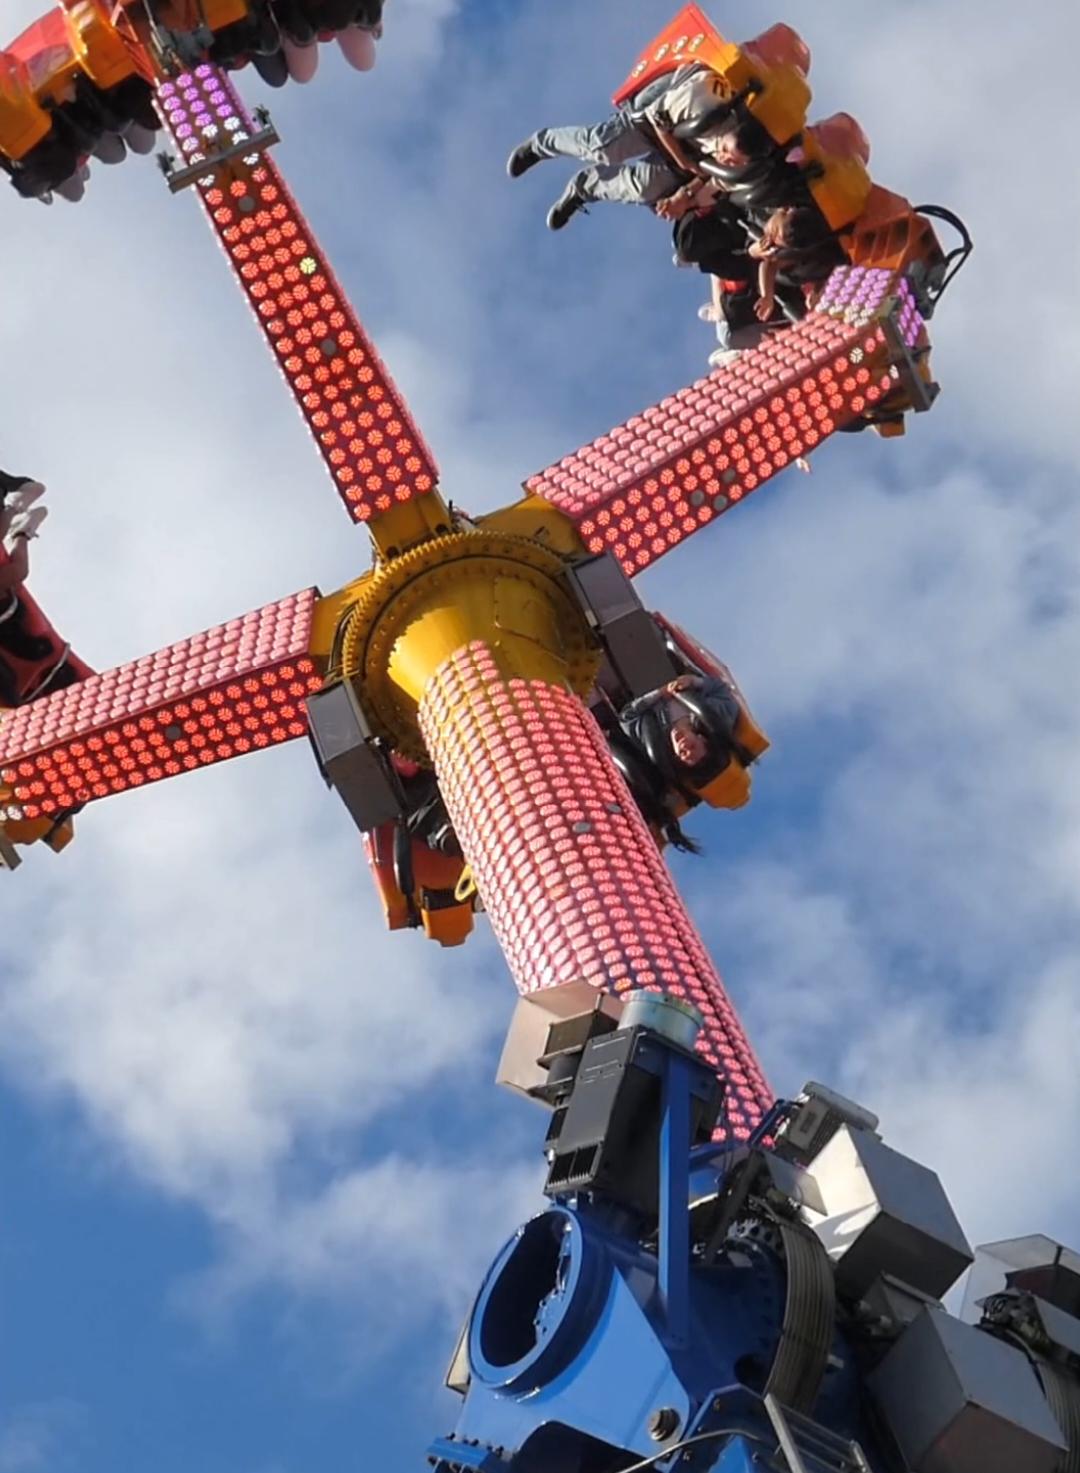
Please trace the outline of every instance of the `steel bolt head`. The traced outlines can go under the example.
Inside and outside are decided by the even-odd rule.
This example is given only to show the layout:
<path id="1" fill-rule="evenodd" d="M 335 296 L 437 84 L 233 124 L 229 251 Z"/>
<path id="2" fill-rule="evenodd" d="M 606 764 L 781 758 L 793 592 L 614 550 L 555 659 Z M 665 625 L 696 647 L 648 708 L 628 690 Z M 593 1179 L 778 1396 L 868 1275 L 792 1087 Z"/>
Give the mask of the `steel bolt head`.
<path id="1" fill-rule="evenodd" d="M 673 1407 L 663 1407 L 653 1412 L 649 1419 L 647 1430 L 652 1439 L 659 1442 L 669 1439 L 678 1429 L 680 1422 L 679 1414 Z"/>

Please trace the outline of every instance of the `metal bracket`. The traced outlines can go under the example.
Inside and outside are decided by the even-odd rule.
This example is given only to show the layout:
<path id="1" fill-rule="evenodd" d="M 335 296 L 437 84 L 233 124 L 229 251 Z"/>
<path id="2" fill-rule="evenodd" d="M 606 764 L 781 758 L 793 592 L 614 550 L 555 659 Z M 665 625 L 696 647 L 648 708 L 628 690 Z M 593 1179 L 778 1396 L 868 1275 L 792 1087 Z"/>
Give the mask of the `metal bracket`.
<path id="1" fill-rule="evenodd" d="M 926 381 L 919 373 L 915 357 L 903 339 L 894 317 L 891 312 L 882 323 L 890 364 L 898 370 L 900 383 L 907 393 L 915 413 L 925 412 L 931 408 L 940 391 L 938 384 Z"/>
<path id="2" fill-rule="evenodd" d="M 506 1461 L 480 1443 L 466 1443 L 451 1437 L 437 1439 L 430 1444 L 427 1451 L 427 1460 L 436 1473 L 497 1473 L 508 1468 Z"/>
<path id="3" fill-rule="evenodd" d="M 234 158 L 256 153 L 262 153 L 281 140 L 273 123 L 268 121 L 259 131 L 242 139 L 237 139 L 230 144 L 209 154 L 202 161 L 177 168 L 163 162 L 162 166 L 170 191 L 175 194 L 208 175 L 216 173 L 225 164 Z M 170 156 L 159 156 L 164 160 Z"/>
<path id="4" fill-rule="evenodd" d="M 0 831 L 0 867 L 9 870 L 14 870 L 23 862 L 15 846 L 4 834 Z"/>

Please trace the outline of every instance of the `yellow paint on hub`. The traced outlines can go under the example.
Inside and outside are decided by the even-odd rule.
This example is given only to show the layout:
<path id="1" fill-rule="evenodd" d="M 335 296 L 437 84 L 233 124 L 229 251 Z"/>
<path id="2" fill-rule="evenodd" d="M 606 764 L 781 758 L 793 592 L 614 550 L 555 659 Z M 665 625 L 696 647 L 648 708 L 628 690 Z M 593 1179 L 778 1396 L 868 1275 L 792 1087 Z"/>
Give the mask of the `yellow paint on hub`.
<path id="1" fill-rule="evenodd" d="M 474 529 L 428 540 L 382 565 L 359 587 L 352 606 L 345 605 L 339 635 L 341 676 L 356 680 L 371 722 L 401 753 L 426 761 L 416 713 L 427 683 L 440 665 L 460 648 L 479 639 L 490 645 L 505 677 L 548 681 L 584 694 L 592 685 L 599 662 L 599 649 L 581 611 L 560 579 L 567 560 L 538 541 Z"/>

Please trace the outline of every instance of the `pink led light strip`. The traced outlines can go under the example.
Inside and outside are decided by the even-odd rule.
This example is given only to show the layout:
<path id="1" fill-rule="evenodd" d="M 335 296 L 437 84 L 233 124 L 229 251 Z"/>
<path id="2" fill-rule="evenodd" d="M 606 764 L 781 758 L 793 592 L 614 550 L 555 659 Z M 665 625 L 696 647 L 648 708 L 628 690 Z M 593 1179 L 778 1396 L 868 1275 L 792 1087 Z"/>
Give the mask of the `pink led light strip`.
<path id="1" fill-rule="evenodd" d="M 744 1139 L 773 1098 L 737 1016 L 627 787 L 613 764 L 599 729 L 578 700 L 566 691 L 541 681 L 505 680 L 489 647 L 479 641 L 457 651 L 430 681 L 420 708 L 420 723 L 452 821 L 517 986 L 522 993 L 578 979 L 617 993 L 639 987 L 667 991 L 692 1002 L 706 1017 L 699 1050 L 728 1081 L 730 1120 L 735 1135 Z"/>
<path id="2" fill-rule="evenodd" d="M 214 66 L 204 65 L 158 87 L 158 106 L 186 168 L 207 161 L 207 173 L 195 184 L 202 204 L 351 516 L 364 522 L 435 488 L 436 464 L 396 387 L 323 256 L 304 217 L 273 162 L 263 153 L 239 154 L 223 165 L 214 165 L 214 148 L 241 142 L 257 132 L 231 82 Z"/>
<path id="3" fill-rule="evenodd" d="M 58 814 L 87 802 L 307 734 L 306 697 L 322 683 L 308 654 L 315 590 L 309 589 L 117 668 L 91 676 L 78 684 L 11 712 L 0 725 L 0 778 L 10 786 L 27 819 Z"/>
<path id="4" fill-rule="evenodd" d="M 768 338 L 761 346 L 638 415 L 530 479 L 524 489 L 549 501 L 574 522 L 590 552 L 612 551 L 629 575 L 646 567 L 897 388 L 899 374 L 890 364 L 887 320 L 910 348 L 923 327 L 907 284 L 888 271 L 841 267 L 829 281 L 819 307 L 792 328 Z"/>

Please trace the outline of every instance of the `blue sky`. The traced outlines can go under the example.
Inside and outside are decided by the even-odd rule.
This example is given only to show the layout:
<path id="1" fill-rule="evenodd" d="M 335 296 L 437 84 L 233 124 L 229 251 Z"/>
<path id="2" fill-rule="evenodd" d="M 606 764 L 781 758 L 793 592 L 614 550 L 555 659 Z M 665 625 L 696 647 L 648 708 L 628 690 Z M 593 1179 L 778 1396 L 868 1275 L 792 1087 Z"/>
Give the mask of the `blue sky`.
<path id="1" fill-rule="evenodd" d="M 728 659 L 774 742 L 748 810 L 695 822 L 708 856 L 675 863 L 679 880 L 779 1090 L 822 1076 L 881 1113 L 889 1140 L 938 1168 L 974 1240 L 1045 1229 L 1077 1242 L 1078 1191 L 1062 1169 L 1080 1097 L 1080 796 L 1078 419 L 1080 301 L 1065 260 L 1080 224 L 1070 143 L 1080 19 L 1052 1 L 911 0 L 902 8 L 792 0 L 783 13 L 811 43 L 816 114 L 847 107 L 871 135 L 875 177 L 910 196 L 941 200 L 969 219 L 978 249 L 934 323 L 941 401 L 898 445 L 844 437 L 649 573 L 642 592 Z M 355 836 L 300 744 L 94 807 L 65 855 L 35 854 L 4 884 L 7 944 L 0 974 L 0 1473 L 153 1467 L 160 1473 L 340 1473 L 370 1464 L 405 1473 L 454 1415 L 438 1380 L 479 1275 L 503 1236 L 534 1205 L 542 1119 L 489 1084 L 513 994 L 489 935 L 454 955 L 382 931 Z M 560 15 L 539 0 L 390 0 L 380 67 L 359 78 L 328 53 L 316 84 L 269 98 L 283 141 L 277 157 L 439 456 L 448 494 L 479 511 L 511 498 L 523 477 L 700 373 L 710 342 L 694 313 L 702 283 L 671 267 L 665 230 L 643 212 L 600 208 L 551 237 L 542 220 L 565 175 L 556 162 L 510 184 L 503 158 L 535 125 L 597 117 L 638 49 L 675 7 L 649 0 L 591 0 Z M 33 588 L 92 664 L 113 664 L 313 582 L 336 588 L 366 564 L 192 200 L 170 198 L 151 164 L 96 171 L 83 205 L 49 210 L 0 195 L 4 266 L 0 464 L 47 479 L 53 513 L 35 550 Z M 750 0 L 711 11 L 738 38 L 764 28 L 778 13 Z M 36 15 L 35 0 L 8 0 L 9 31 Z"/>

